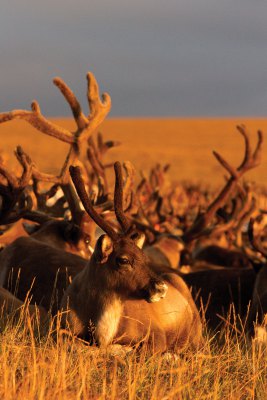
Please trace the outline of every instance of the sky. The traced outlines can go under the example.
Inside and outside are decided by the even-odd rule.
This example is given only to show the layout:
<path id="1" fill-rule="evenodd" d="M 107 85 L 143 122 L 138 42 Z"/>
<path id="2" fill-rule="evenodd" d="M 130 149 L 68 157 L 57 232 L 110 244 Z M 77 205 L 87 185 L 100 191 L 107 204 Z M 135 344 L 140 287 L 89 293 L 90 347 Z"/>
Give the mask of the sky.
<path id="1" fill-rule="evenodd" d="M 75 93 L 87 114 L 88 106 L 86 99 L 86 73 L 91 70 L 98 80 L 101 90 L 110 93 L 112 100 L 111 116 L 164 117 L 176 116 L 183 117 L 205 116 L 209 117 L 246 116 L 267 116 L 267 0 L 86 0 L 1 0 L 0 15 L 0 112 L 16 109 L 29 109 L 32 99 L 37 99 L 45 116 L 71 116 L 69 108 L 52 81 L 55 76 L 61 76 Z"/>

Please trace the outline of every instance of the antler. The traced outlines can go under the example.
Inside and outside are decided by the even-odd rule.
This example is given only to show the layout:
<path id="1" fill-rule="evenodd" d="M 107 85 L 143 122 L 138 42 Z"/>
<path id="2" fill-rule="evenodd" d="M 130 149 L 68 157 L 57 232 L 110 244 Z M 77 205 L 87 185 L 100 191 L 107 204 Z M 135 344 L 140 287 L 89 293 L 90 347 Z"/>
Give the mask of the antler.
<path id="1" fill-rule="evenodd" d="M 115 212 L 117 219 L 121 226 L 124 232 L 127 232 L 131 226 L 132 225 L 130 221 L 125 215 L 123 209 L 123 185 L 122 168 L 121 163 L 117 161 L 114 165 L 115 177 L 116 177 L 115 181 L 114 202 L 114 206 Z"/>
<path id="2" fill-rule="evenodd" d="M 59 89 L 67 101 L 71 109 L 78 129 L 74 132 L 67 130 L 47 120 L 41 113 L 39 104 L 35 101 L 32 104 L 32 111 L 20 110 L 14 110 L 10 112 L 0 114 L 0 123 L 12 120 L 18 118 L 26 121 L 43 133 L 54 137 L 62 141 L 70 144 L 70 149 L 67 156 L 59 176 L 57 177 L 42 173 L 37 169 L 28 156 L 28 163 L 32 165 L 34 179 L 61 184 L 64 193 L 72 211 L 73 215 L 80 214 L 79 206 L 75 198 L 73 190 L 69 182 L 68 169 L 70 165 L 75 163 L 80 152 L 82 142 L 86 141 L 93 132 L 100 124 L 104 119 L 110 110 L 111 106 L 111 101 L 110 97 L 106 92 L 102 96 L 102 102 L 100 98 L 98 85 L 96 79 L 92 73 L 88 71 L 87 78 L 87 95 L 90 111 L 87 117 L 83 114 L 80 104 L 72 91 L 62 79 L 57 77 L 52 81 Z"/>
<path id="3" fill-rule="evenodd" d="M 234 230 L 236 234 L 236 240 L 240 247 L 241 247 L 242 243 L 242 229 L 245 224 L 249 221 L 251 216 L 254 212 L 256 209 L 257 203 L 255 198 L 249 186 L 247 186 L 246 188 L 245 186 L 245 191 L 242 203 L 242 207 L 240 211 L 237 216 L 237 223 L 234 229 Z"/>
<path id="4" fill-rule="evenodd" d="M 87 96 L 90 110 L 90 114 L 86 117 L 82 112 L 80 104 L 72 91 L 62 79 L 58 77 L 53 80 L 54 84 L 58 87 L 70 106 L 77 126 L 77 130 L 72 132 L 49 121 L 42 115 L 39 104 L 34 100 L 31 106 L 32 111 L 20 110 L 15 110 L 0 114 L 0 123 L 1 123 L 15 119 L 22 119 L 29 123 L 43 133 L 54 137 L 75 147 L 76 152 L 79 153 L 81 143 L 86 140 L 104 119 L 109 112 L 111 107 L 111 101 L 110 97 L 106 92 L 102 96 L 102 102 L 99 96 L 99 89 L 96 79 L 92 73 L 88 71 L 87 78 Z"/>
<path id="5" fill-rule="evenodd" d="M 262 243 L 259 235 L 255 235 L 254 229 L 255 219 L 251 217 L 248 228 L 248 233 L 249 239 L 251 243 L 255 250 L 259 252 L 266 258 L 267 258 L 267 250 L 263 245 Z"/>
<path id="6" fill-rule="evenodd" d="M 113 167 L 113 163 L 106 165 L 103 164 L 103 158 L 107 151 L 111 148 L 120 145 L 120 142 L 109 140 L 104 142 L 102 134 L 98 132 L 96 143 L 95 143 L 91 135 L 88 139 L 87 158 L 92 168 L 92 172 L 88 170 L 88 174 L 93 184 L 97 179 L 98 185 L 101 189 L 100 192 L 100 196 L 108 198 L 109 192 L 108 182 L 106 174 L 106 169 L 111 166 Z M 85 166 L 88 164 L 86 162 Z"/>
<path id="7" fill-rule="evenodd" d="M 254 168 L 260 164 L 261 153 L 262 149 L 263 136 L 261 131 L 258 131 L 258 141 L 255 149 L 253 153 L 251 147 L 248 135 L 243 125 L 236 127 L 243 137 L 245 142 L 245 153 L 244 158 L 240 165 L 236 168 L 232 167 L 221 155 L 214 151 L 213 153 L 221 165 L 230 173 L 230 177 L 221 191 L 211 204 L 208 207 L 205 212 L 200 214 L 188 231 L 184 233 L 183 238 L 184 242 L 189 242 L 203 235 L 204 229 L 211 221 L 218 209 L 224 205 L 228 200 L 233 190 L 236 186 L 237 182 L 244 174 L 247 170 Z"/>
<path id="8" fill-rule="evenodd" d="M 75 224 L 80 225 L 83 214 L 83 212 L 80 207 L 79 200 L 72 185 L 69 181 L 69 177 L 68 166 L 73 159 L 70 151 L 68 154 L 64 162 L 63 166 L 59 175 L 57 176 L 40 172 L 36 165 L 28 155 L 20 148 L 22 154 L 27 161 L 27 165 L 31 166 L 31 171 L 33 182 L 33 189 L 38 201 L 38 191 L 37 187 L 39 181 L 52 183 L 55 185 L 50 189 L 53 193 L 53 188 L 56 184 L 62 188 L 66 200 L 69 206 L 70 211 L 72 216 L 72 219 Z"/>
<path id="9" fill-rule="evenodd" d="M 131 214 L 135 212 L 138 207 L 137 206 L 136 198 L 133 192 L 134 181 L 136 172 L 134 167 L 130 161 L 127 161 L 123 163 L 123 167 L 125 171 L 126 175 L 125 181 L 123 189 L 123 209 L 126 211 L 131 213 Z"/>
<path id="10" fill-rule="evenodd" d="M 81 174 L 81 169 L 78 167 L 70 166 L 69 170 L 73 182 L 79 197 L 86 211 L 99 227 L 104 231 L 114 240 L 118 239 L 118 235 L 116 232 L 95 210 L 87 194 L 83 180 Z"/>
<path id="11" fill-rule="evenodd" d="M 17 178 L 13 173 L 9 172 L 5 166 L 1 162 L 0 167 L 0 174 L 4 179 L 7 183 L 7 186 L 3 183 L 0 184 L 0 194 L 2 199 L 1 203 L 0 216 L 0 220 L 1 224 L 5 224 L 13 222 L 20 218 L 21 213 L 32 208 L 32 202 L 30 197 L 25 191 L 26 188 L 32 176 L 32 166 L 28 161 L 27 157 L 20 146 L 18 146 L 15 151 L 15 155 L 23 169 L 21 177 Z"/>
<path id="12" fill-rule="evenodd" d="M 151 170 L 149 179 L 151 187 L 152 187 L 154 191 L 160 191 L 160 190 L 163 186 L 165 182 L 166 176 L 166 174 L 170 167 L 170 164 L 167 164 L 163 166 L 159 163 L 157 163 Z"/>
<path id="13" fill-rule="evenodd" d="M 60 186 L 63 190 L 65 199 L 68 203 L 72 218 L 72 222 L 81 227 L 84 213 L 80 206 L 80 202 L 69 178 L 69 165 L 78 163 L 78 158 L 81 152 L 83 142 L 89 139 L 90 136 L 103 120 L 110 110 L 111 106 L 111 100 L 109 95 L 105 93 L 102 96 L 102 101 L 100 98 L 98 84 L 93 74 L 88 71 L 87 78 L 87 95 L 90 112 L 88 116 L 83 113 L 79 102 L 72 91 L 61 78 L 55 78 L 53 82 L 59 89 L 70 106 L 77 128 L 74 132 L 65 129 L 49 121 L 42 115 L 39 104 L 35 101 L 32 104 L 31 111 L 23 110 L 14 110 L 10 112 L 0 114 L 0 123 L 16 119 L 22 119 L 29 123 L 38 130 L 45 134 L 49 135 L 69 144 L 70 148 L 60 173 L 56 176 L 40 172 L 35 163 L 31 160 L 29 156 L 22 151 L 26 166 L 30 169 L 30 174 L 33 181 L 33 191 L 36 195 L 37 201 L 40 194 L 38 190 L 38 181 L 49 182 Z M 18 201 L 14 198 L 12 205 L 9 200 L 10 205 L 8 212 L 13 219 L 26 218 L 31 218 L 38 219 L 43 216 L 38 212 L 33 215 L 25 208 L 18 211 L 18 206 L 16 206 L 16 213 L 14 208 Z M 9 186 L 14 188 L 18 184 L 15 178 L 5 169 L 0 172 L 4 180 L 8 182 Z M 101 145 L 101 152 L 104 153 L 105 149 L 112 146 L 110 143 L 105 144 L 99 137 L 99 142 Z M 57 204 L 57 212 L 64 208 L 62 206 L 62 199 Z M 51 188 L 42 198 L 44 201 L 53 189 Z M 4 206 L 2 196 L 0 200 L 2 212 Z M 10 195 L 14 197 L 14 189 Z M 7 210 L 5 209 L 5 214 L 7 218 Z M 21 180 L 25 177 L 23 173 Z M 6 188 L 4 192 L 9 192 Z M 8 193 L 4 193 L 6 198 Z"/>
<path id="14" fill-rule="evenodd" d="M 99 226 L 112 238 L 115 240 L 118 238 L 117 232 L 112 228 L 110 224 L 106 221 L 97 213 L 92 204 L 86 192 L 83 180 L 81 176 L 81 172 L 79 167 L 70 166 L 70 174 L 78 194 L 86 211 L 95 222 Z M 115 178 L 114 203 L 114 208 L 116 217 L 118 221 L 121 226 L 124 233 L 128 232 L 132 225 L 131 221 L 128 219 L 124 213 L 123 206 L 123 186 L 122 167 L 119 161 L 114 164 Z"/>

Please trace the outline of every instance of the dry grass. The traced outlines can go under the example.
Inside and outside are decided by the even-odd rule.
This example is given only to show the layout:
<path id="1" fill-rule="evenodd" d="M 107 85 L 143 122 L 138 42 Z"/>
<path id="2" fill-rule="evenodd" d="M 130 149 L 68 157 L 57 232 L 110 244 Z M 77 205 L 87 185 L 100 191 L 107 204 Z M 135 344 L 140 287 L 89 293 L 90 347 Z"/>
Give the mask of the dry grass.
<path id="1" fill-rule="evenodd" d="M 125 355 L 119 354 L 113 355 L 105 351 L 90 347 L 78 342 L 55 342 L 49 334 L 43 338 L 33 336 L 32 322 L 26 318 L 13 328 L 8 324 L 1 335 L 0 354 L 0 397 L 6 400 L 11 399 L 96 399 L 146 399 L 260 399 L 266 399 L 267 393 L 267 353 L 266 348 L 254 345 L 247 346 L 244 339 L 244 334 L 238 335 L 236 327 L 226 327 L 220 334 L 220 346 L 215 338 L 207 337 L 207 345 L 204 352 L 194 353 L 188 350 L 179 355 L 174 359 L 167 359 L 161 356 L 149 356 L 143 348 L 140 352 L 133 351 Z"/>

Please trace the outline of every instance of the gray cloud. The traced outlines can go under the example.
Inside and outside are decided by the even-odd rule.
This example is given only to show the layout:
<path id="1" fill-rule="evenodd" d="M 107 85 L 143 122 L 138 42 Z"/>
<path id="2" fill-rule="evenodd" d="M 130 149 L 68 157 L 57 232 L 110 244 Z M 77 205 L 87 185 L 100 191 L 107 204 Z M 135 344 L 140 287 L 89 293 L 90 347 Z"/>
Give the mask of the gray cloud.
<path id="1" fill-rule="evenodd" d="M 112 115 L 147 115 L 158 116 L 181 115 L 187 116 L 196 115 L 218 116 L 245 115 L 265 115 L 267 107 L 267 24 L 267 0 L 226 0 L 219 2 L 212 0 L 168 0 L 164 2 L 156 0 L 137 0 L 131 3 L 120 0 L 74 1 L 69 0 L 38 2 L 30 0 L 4 0 L 1 5 L 0 26 L 0 111 L 16 108 L 27 108 L 33 98 L 38 99 L 45 115 L 69 115 L 69 110 L 52 83 L 52 77 L 59 75 L 68 82 L 85 107 L 85 75 L 87 70 L 92 70 L 96 75 L 102 90 L 110 91 L 113 102 Z"/>

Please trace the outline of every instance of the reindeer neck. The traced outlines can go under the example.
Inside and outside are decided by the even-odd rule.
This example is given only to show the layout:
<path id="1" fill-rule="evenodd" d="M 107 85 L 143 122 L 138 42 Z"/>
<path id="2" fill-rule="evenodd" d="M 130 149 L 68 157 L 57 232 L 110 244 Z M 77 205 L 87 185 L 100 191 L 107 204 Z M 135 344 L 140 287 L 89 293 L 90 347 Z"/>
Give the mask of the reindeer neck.
<path id="1" fill-rule="evenodd" d="M 84 298 L 86 298 L 86 305 L 85 309 L 87 310 L 85 318 L 88 318 L 88 324 L 92 323 L 94 327 L 93 332 L 94 339 L 99 346 L 106 346 L 111 343 L 117 332 L 121 315 L 123 308 L 123 299 L 120 294 L 108 287 L 108 282 L 105 282 L 105 279 L 101 280 L 98 274 L 94 274 L 95 268 L 93 264 L 94 260 L 90 260 L 80 276 L 80 285 L 85 289 L 80 291 L 80 295 Z M 97 268 L 101 268 L 100 264 Z"/>

